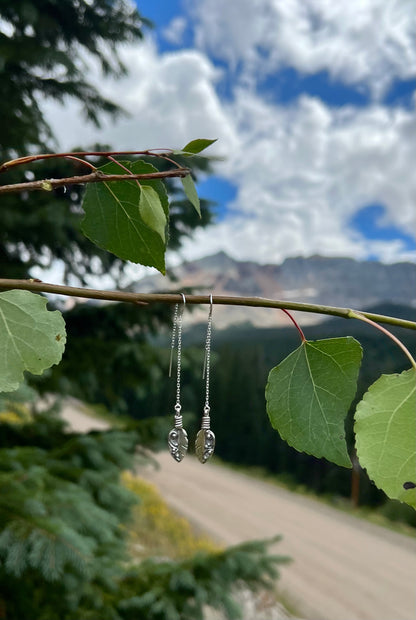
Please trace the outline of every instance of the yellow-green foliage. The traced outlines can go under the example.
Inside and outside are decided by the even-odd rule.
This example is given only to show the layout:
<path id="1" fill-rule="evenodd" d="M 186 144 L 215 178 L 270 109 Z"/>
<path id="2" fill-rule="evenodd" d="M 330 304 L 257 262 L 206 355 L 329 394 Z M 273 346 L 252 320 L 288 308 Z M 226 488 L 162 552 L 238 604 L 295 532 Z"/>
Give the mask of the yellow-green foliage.
<path id="1" fill-rule="evenodd" d="M 8 403 L 4 403 L 4 407 L 0 407 L 0 423 L 11 424 L 24 424 L 28 422 L 32 419 L 31 415 L 27 407 L 19 403 Z"/>
<path id="2" fill-rule="evenodd" d="M 206 537 L 195 534 L 187 520 L 179 516 L 169 508 L 153 485 L 126 471 L 123 475 L 123 481 L 127 488 L 138 495 L 140 503 L 134 510 L 133 519 L 129 529 L 134 554 L 138 554 L 142 557 L 155 556 L 182 559 L 192 556 L 198 551 L 213 552 L 218 552 L 221 548 Z"/>

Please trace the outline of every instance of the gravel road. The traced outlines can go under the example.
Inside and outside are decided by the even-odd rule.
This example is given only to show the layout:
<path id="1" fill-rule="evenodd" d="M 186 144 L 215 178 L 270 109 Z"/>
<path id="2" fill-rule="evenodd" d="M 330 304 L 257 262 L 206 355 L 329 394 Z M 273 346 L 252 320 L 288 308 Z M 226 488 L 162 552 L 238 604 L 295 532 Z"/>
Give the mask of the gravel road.
<path id="1" fill-rule="evenodd" d="M 65 403 L 64 403 L 60 412 L 61 417 L 66 421 L 71 429 L 78 432 L 88 432 L 92 430 L 104 430 L 109 428 L 109 424 L 102 420 L 88 416 L 88 415 L 79 409 L 83 405 L 75 399 L 67 399 Z"/>
<path id="2" fill-rule="evenodd" d="M 282 534 L 284 538 L 274 549 L 277 553 L 290 555 L 295 561 L 289 566 L 283 567 L 279 590 L 291 599 L 306 620 L 416 620 L 416 540 L 368 523 L 312 500 L 210 463 L 202 465 L 189 455 L 180 463 L 176 463 L 168 453 L 158 455 L 161 470 L 148 469 L 138 472 L 158 487 L 169 504 L 212 537 L 226 544 L 235 544 L 246 540 Z"/>
<path id="3" fill-rule="evenodd" d="M 177 463 L 165 452 L 156 457 L 161 465 L 159 471 L 152 468 L 141 469 L 139 473 L 157 486 L 171 506 L 212 537 L 226 544 L 236 544 L 245 540 L 265 538 L 280 534 L 285 538 L 274 549 L 277 553 L 290 555 L 295 561 L 290 565 L 282 567 L 279 589 L 293 602 L 305 620 L 416 620 L 416 540 L 368 523 L 315 501 L 211 463 L 201 464 L 189 454 L 181 463 Z M 75 402 L 70 402 L 63 408 L 63 416 L 76 431 L 108 428 L 108 424 L 91 418 L 78 410 Z"/>

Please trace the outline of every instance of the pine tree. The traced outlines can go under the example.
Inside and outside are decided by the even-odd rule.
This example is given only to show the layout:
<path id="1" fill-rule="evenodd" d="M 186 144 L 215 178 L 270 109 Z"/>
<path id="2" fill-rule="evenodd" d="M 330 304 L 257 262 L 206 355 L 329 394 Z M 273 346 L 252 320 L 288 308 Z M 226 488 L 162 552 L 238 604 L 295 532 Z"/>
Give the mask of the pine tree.
<path id="1" fill-rule="evenodd" d="M 154 447 L 148 424 L 138 424 L 136 431 L 109 430 L 82 435 L 65 431 L 63 422 L 49 410 L 39 414 L 35 408 L 28 414 L 19 400 L 27 401 L 31 393 L 25 391 L 3 396 L 0 408 L 8 414 L 0 414 L 0 591 L 0 609 L 7 620 L 34 618 L 38 620 L 94 620 L 163 619 L 182 620 L 202 618 L 207 604 L 224 610 L 229 618 L 239 618 L 239 607 L 234 598 L 234 590 L 239 584 L 254 591 L 260 587 L 271 588 L 277 575 L 277 566 L 287 559 L 266 554 L 270 541 L 250 543 L 216 553 L 200 553 L 193 558 L 179 562 L 150 559 L 140 562 L 127 552 L 126 538 L 130 509 L 138 498 L 119 482 L 121 472 L 132 465 L 137 443 Z"/>
<path id="2" fill-rule="evenodd" d="M 120 60 L 117 50 L 117 44 L 141 39 L 143 25 L 148 24 L 133 5 L 123 0 L 94 0 L 90 2 L 70 0 L 16 0 L 12 2 L 2 2 L 0 9 L 1 26 L 0 35 L 0 88 L 2 95 L 0 110 L 2 121 L 0 128 L 0 159 L 7 159 L 12 151 L 22 155 L 38 147 L 44 148 L 51 140 L 52 134 L 43 114 L 40 103 L 42 98 L 56 100 L 62 103 L 68 98 L 73 98 L 81 103 L 86 117 L 98 125 L 100 113 L 118 114 L 122 111 L 119 105 L 103 97 L 85 78 L 89 63 L 97 59 L 104 74 L 116 76 L 125 72 L 126 68 Z"/>
<path id="3" fill-rule="evenodd" d="M 18 0 L 0 5 L 0 116 L 0 161 L 35 151 L 51 151 L 57 145 L 42 110 L 42 102 L 51 99 L 64 104 L 69 97 L 79 102 L 88 121 L 99 125 L 102 115 L 121 115 L 123 102 L 108 101 L 88 80 L 89 65 L 97 60 L 103 75 L 117 77 L 127 72 L 118 53 L 119 44 L 138 41 L 143 37 L 143 27 L 151 24 L 126 0 Z M 62 264 L 64 280 L 85 284 L 89 276 L 108 274 L 117 282 L 124 270 L 125 262 L 93 245 L 80 233 L 80 222 L 83 215 L 80 205 L 82 190 L 78 185 L 66 190 L 2 195 L 2 225 L 0 233 L 0 270 L 3 275 L 13 278 L 33 277 L 31 271 L 36 266 L 47 267 L 58 259 Z M 173 184 L 169 184 L 170 191 L 177 196 L 172 204 L 170 223 L 170 247 L 177 250 L 182 239 L 198 227 L 207 225 L 211 218 L 209 204 L 203 201 L 201 220 L 190 207 L 189 203 Z M 32 178 L 59 178 L 87 172 L 87 168 L 67 161 L 49 160 L 1 174 L 1 182 L 5 184 Z M 195 158 L 196 170 L 207 170 L 207 163 L 204 158 Z M 88 150 L 88 145 L 81 145 L 79 150 Z M 100 150 L 100 145 L 93 145 L 92 150 Z"/>

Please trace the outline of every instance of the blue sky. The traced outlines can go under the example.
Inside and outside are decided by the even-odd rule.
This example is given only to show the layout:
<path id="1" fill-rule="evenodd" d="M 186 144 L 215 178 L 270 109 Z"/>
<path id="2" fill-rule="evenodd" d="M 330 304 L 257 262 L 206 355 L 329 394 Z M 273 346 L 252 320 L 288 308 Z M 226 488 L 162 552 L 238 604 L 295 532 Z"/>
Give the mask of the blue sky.
<path id="1" fill-rule="evenodd" d="M 92 71 L 92 79 L 112 98 L 116 95 L 131 115 L 129 120 L 105 124 L 101 133 L 79 126 L 83 138 L 117 144 L 120 148 L 179 147 L 195 137 L 219 138 L 211 153 L 222 158 L 214 167 L 214 175 L 199 182 L 200 194 L 217 202 L 215 227 L 202 231 L 185 245 L 181 257 L 190 259 L 223 250 L 238 259 L 277 263 L 290 256 L 319 254 L 385 261 L 416 260 L 416 182 L 413 169 L 416 158 L 416 125 L 415 102 L 416 50 L 414 44 L 416 33 L 413 0 L 351 0 L 332 4 L 322 0 L 172 0 L 137 0 L 138 9 L 155 24 L 140 45 L 128 47 L 122 52 L 131 74 L 117 82 L 104 80 Z M 56 108 L 49 110 L 66 147 L 78 137 L 67 133 L 69 107 L 64 124 Z"/>
<path id="2" fill-rule="evenodd" d="M 291 106 L 303 95 L 317 98 L 330 107 L 342 107 L 367 108 L 374 103 L 374 95 L 366 80 L 347 83 L 337 76 L 331 75 L 330 68 L 307 72 L 303 72 L 287 63 L 279 66 L 259 78 L 255 85 L 256 91 L 261 98 L 278 106 Z M 187 9 L 190 5 L 180 0 L 162 0 L 158 2 L 137 2 L 139 9 L 154 22 L 154 32 L 159 54 L 167 54 L 184 49 L 192 49 L 196 44 L 194 16 Z M 374 242 L 398 242 L 404 251 L 411 253 L 416 250 L 415 230 L 410 230 L 405 226 L 400 226 L 389 220 L 386 208 L 382 200 L 376 203 L 370 202 L 358 205 L 346 223 L 352 233 Z M 234 89 L 244 80 L 244 61 L 231 65 L 221 52 L 217 53 L 214 47 L 210 47 L 205 51 L 213 65 L 219 68 L 221 76 L 216 85 L 216 92 L 219 98 L 225 101 L 232 101 Z M 217 203 L 217 215 L 219 222 L 227 219 L 228 206 L 237 200 L 237 185 L 230 180 L 215 176 L 201 183 L 199 188 L 202 195 L 212 199 Z M 386 107 L 401 107 L 411 110 L 414 105 L 415 80 L 407 78 L 401 79 L 395 76 L 377 99 L 377 103 Z M 380 253 L 374 252 L 369 246 L 366 258 L 380 258 Z M 259 50 L 267 58 L 270 54 L 270 49 Z"/>

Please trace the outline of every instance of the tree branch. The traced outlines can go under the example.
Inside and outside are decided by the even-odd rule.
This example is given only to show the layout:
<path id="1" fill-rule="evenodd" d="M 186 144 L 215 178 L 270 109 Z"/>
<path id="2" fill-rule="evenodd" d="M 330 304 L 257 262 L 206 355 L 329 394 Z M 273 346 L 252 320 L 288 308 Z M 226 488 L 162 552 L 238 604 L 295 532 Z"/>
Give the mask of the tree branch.
<path id="1" fill-rule="evenodd" d="M 20 165 L 27 164 L 42 160 L 59 158 L 80 157 L 85 157 L 89 156 L 93 157 L 110 156 L 131 155 L 135 155 L 159 157 L 164 157 L 173 153 L 170 149 L 149 149 L 151 150 L 131 151 L 78 151 L 59 153 L 52 153 L 29 155 L 21 157 L 5 162 L 0 165 L 0 173 Z M 178 166 L 177 162 L 170 160 Z M 158 153 L 159 150 L 163 152 Z"/>
<path id="2" fill-rule="evenodd" d="M 350 311 L 350 317 L 363 321 L 371 325 L 379 330 L 386 335 L 405 353 L 414 369 L 416 370 L 416 362 L 410 352 L 407 348 L 396 336 L 380 325 L 379 325 L 374 321 L 365 316 L 361 313 L 352 311 Z"/>
<path id="3" fill-rule="evenodd" d="M 0 279 L 0 288 L 5 290 L 16 289 L 55 294 L 74 297 L 140 304 L 163 303 L 170 304 L 183 303 L 182 294 L 161 293 L 157 294 L 143 294 L 118 291 L 110 291 L 73 287 L 45 283 L 34 280 L 24 280 Z M 226 305 L 282 309 L 342 317 L 343 318 L 356 318 L 355 314 L 357 313 L 377 323 L 383 323 L 416 331 L 416 322 L 406 320 L 398 318 L 344 308 L 313 304 L 276 300 L 257 297 L 223 296 L 214 295 L 211 302 L 216 305 Z M 191 305 L 200 304 L 210 304 L 210 295 L 186 295 L 186 303 Z"/>
<path id="4" fill-rule="evenodd" d="M 189 168 L 179 168 L 178 169 L 144 174 L 106 174 L 98 170 L 89 174 L 57 179 L 46 179 L 21 183 L 0 186 L 0 194 L 39 190 L 47 191 L 51 191 L 55 188 L 74 184 L 81 184 L 105 182 L 115 181 L 132 180 L 160 179 L 176 177 L 184 177 L 191 173 Z"/>

